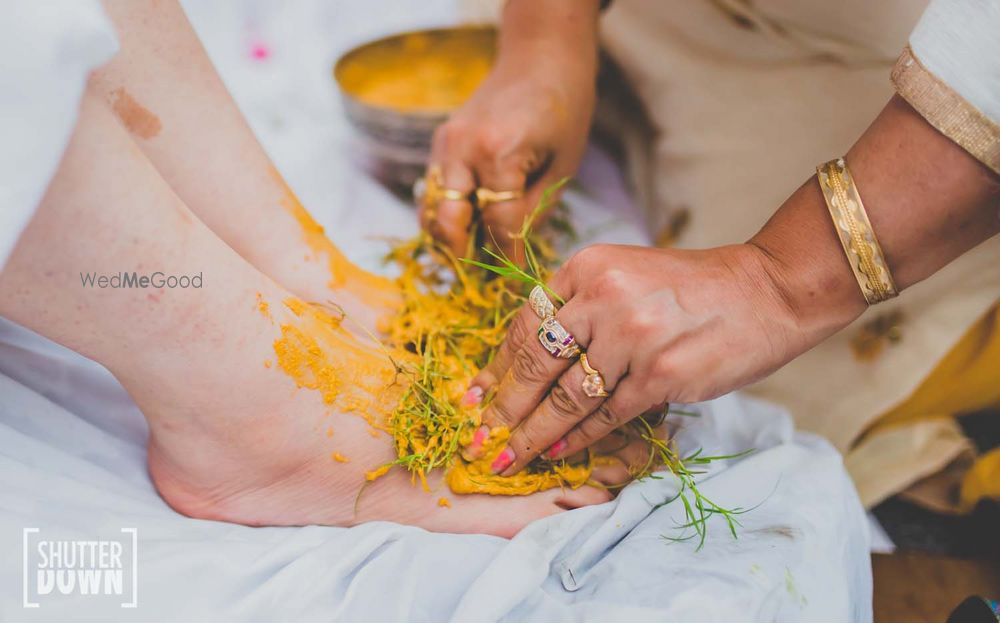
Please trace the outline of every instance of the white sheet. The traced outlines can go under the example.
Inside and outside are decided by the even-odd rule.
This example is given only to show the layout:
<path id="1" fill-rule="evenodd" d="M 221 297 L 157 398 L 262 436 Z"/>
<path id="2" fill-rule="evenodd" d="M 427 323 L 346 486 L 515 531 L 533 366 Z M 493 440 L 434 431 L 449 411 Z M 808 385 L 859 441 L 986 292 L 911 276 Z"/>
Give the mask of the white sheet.
<path id="1" fill-rule="evenodd" d="M 4 265 L 22 231 L 29 221 L 59 163 L 74 124 L 79 99 L 84 89 L 88 72 L 110 58 L 118 46 L 112 29 L 97 0 L 6 0 L 0 7 L 0 155 L 0 269 Z"/>
<path id="2" fill-rule="evenodd" d="M 732 540 L 720 521 L 713 522 L 707 544 L 698 552 L 694 542 L 670 543 L 660 535 L 675 536 L 684 514 L 676 502 L 651 512 L 652 505 L 673 496 L 675 483 L 670 479 L 633 484 L 613 503 L 566 513 L 533 524 L 511 541 L 477 535 L 442 535 L 384 522 L 352 528 L 252 528 L 184 518 L 167 507 L 154 492 L 144 466 L 145 424 L 129 398 L 104 369 L 6 322 L 0 322 L 0 531 L 4 563 L 0 567 L 0 620 L 59 621 L 293 620 L 380 621 L 699 621 L 866 622 L 871 620 L 867 525 L 838 453 L 814 437 L 793 434 L 789 418 L 776 409 L 734 394 L 701 406 L 702 418 L 681 420 L 681 447 L 721 454 L 756 447 L 756 454 L 705 476 L 703 491 L 724 505 L 758 507 L 743 516 L 739 540 Z M 413 212 L 351 166 L 350 139 L 339 114 L 327 70 L 338 49 L 387 29 L 449 21 L 450 3 L 416 4 L 393 2 L 398 11 L 378 11 L 368 3 L 301 0 L 277 17 L 269 3 L 228 3 L 190 2 L 189 11 L 217 64 L 267 148 L 304 201 L 353 257 L 372 267 L 383 250 L 378 244 L 349 244 L 360 233 L 406 235 L 414 230 Z M 28 526 L 62 538 L 102 538 L 128 526 L 138 528 L 138 611 L 124 610 L 106 599 L 49 597 L 33 610 L 22 609 L 22 530 Z M 620 242 L 646 241 L 615 174 L 598 153 L 590 153 L 582 173 L 590 196 L 571 195 L 577 225 L 585 234 L 596 225 L 613 225 L 602 238 Z M 248 37 L 268 39 L 274 55 L 262 65 L 247 55 Z"/>
<path id="3" fill-rule="evenodd" d="M 792 435 L 790 420 L 774 408 L 733 394 L 699 407 L 703 417 L 682 419 L 681 447 L 722 454 L 753 447 L 761 450 L 703 480 L 704 494 L 724 504 L 755 508 L 742 516 L 739 540 L 732 540 L 721 521 L 713 522 L 705 547 L 697 552 L 695 542 L 670 543 L 661 536 L 676 536 L 684 514 L 676 502 L 651 512 L 651 505 L 674 494 L 674 480 L 646 481 L 628 487 L 616 502 L 563 514 L 531 525 L 511 541 L 485 536 L 435 534 L 386 522 L 352 528 L 252 528 L 184 518 L 167 507 L 154 492 L 144 467 L 145 427 L 139 414 L 106 371 L 5 322 L 0 329 L 0 522 L 5 564 L 0 567 L 0 620 L 85 621 L 137 620 L 344 621 L 628 621 L 871 621 L 867 529 L 861 508 L 835 450 L 813 437 Z M 106 598 L 45 598 L 37 610 L 21 609 L 21 531 L 28 526 L 59 538 L 103 539 L 125 527 L 138 527 L 139 614 L 123 610 Z M 27 386 L 45 388 L 47 398 Z"/>

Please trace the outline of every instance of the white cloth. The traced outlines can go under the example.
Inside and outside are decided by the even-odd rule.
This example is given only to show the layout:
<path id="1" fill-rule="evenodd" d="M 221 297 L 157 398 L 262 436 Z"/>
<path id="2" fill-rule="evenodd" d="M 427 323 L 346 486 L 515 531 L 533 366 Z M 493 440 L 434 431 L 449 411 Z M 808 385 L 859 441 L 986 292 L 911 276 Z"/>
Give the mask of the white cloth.
<path id="1" fill-rule="evenodd" d="M 1000 125 L 1000 3 L 996 0 L 932 0 L 910 37 L 911 48 L 926 68 L 994 122 Z"/>
<path id="2" fill-rule="evenodd" d="M 7 0 L 2 7 L 3 16 L 0 20 L 0 270 L 2 268 L 41 199 L 59 163 L 74 126 L 80 98 L 90 71 L 107 60 L 118 49 L 114 33 L 97 0 Z"/>
<path id="3" fill-rule="evenodd" d="M 157 495 L 145 471 L 146 425 L 124 391 L 103 368 L 0 319 L 0 540 L 6 564 L 0 566 L 0 621 L 28 620 L 22 606 L 21 534 L 24 528 L 38 528 L 50 538 L 95 539 L 130 527 L 138 530 L 138 612 L 123 610 L 110 598 L 41 598 L 31 621 L 380 621 L 590 621 L 869 622 L 871 591 L 866 519 L 837 453 L 827 443 L 807 435 L 793 435 L 790 419 L 773 407 L 734 394 L 700 406 L 701 418 L 681 418 L 680 445 L 684 452 L 730 453 L 756 447 L 755 455 L 715 471 L 701 482 L 704 494 L 721 503 L 753 509 L 740 517 L 739 539 L 733 540 L 721 519 L 712 520 L 708 540 L 700 551 L 695 541 L 672 543 L 662 537 L 679 537 L 684 510 L 677 502 L 652 510 L 652 505 L 674 496 L 674 480 L 649 480 L 629 486 L 615 502 L 569 512 L 532 524 L 511 541 L 480 535 L 445 535 L 379 521 L 356 527 L 255 528 L 185 518 L 172 511 Z"/>
<path id="4" fill-rule="evenodd" d="M 255 528 L 183 518 L 157 496 L 145 469 L 146 424 L 126 393 L 102 367 L 0 319 L 0 535 L 6 564 L 0 566 L 0 620 L 22 620 L 21 530 L 30 526 L 63 538 L 96 538 L 128 526 L 138 528 L 138 613 L 83 598 L 47 600 L 30 616 L 30 620 L 446 621 L 536 621 L 700 620 L 865 623 L 871 620 L 871 584 L 866 519 L 836 451 L 815 437 L 794 434 L 788 417 L 773 407 L 734 395 L 701 406 L 703 417 L 681 419 L 681 448 L 722 454 L 756 447 L 754 456 L 717 468 L 702 481 L 705 494 L 725 505 L 756 507 L 741 517 L 740 539 L 733 541 L 721 520 L 713 520 L 708 541 L 699 552 L 694 542 L 670 543 L 660 536 L 675 536 L 684 514 L 678 502 L 651 509 L 674 494 L 675 482 L 670 478 L 633 484 L 615 502 L 566 513 L 535 523 L 511 541 L 486 536 L 433 534 L 416 528 L 378 522 L 356 527 Z M 351 257 L 372 268 L 385 248 L 370 237 L 413 234 L 416 224 L 412 210 L 362 174 L 352 164 L 351 142 L 328 75 L 332 60 L 348 43 L 378 35 L 382 17 L 392 16 L 392 28 L 449 22 L 450 3 L 392 4 L 398 11 L 380 11 L 366 5 L 304 0 L 293 4 L 246 4 L 191 2 L 187 9 L 216 64 L 271 156 L 321 223 Z M 582 242 L 601 240 L 632 244 L 649 242 L 637 213 L 627 202 L 620 177 L 599 153 L 590 152 L 581 171 L 585 191 L 568 193 Z M 246 46 L 249 37 L 266 39 L 274 53 L 266 64 L 251 61 Z M 239 30 L 250 23 L 257 33 Z"/>

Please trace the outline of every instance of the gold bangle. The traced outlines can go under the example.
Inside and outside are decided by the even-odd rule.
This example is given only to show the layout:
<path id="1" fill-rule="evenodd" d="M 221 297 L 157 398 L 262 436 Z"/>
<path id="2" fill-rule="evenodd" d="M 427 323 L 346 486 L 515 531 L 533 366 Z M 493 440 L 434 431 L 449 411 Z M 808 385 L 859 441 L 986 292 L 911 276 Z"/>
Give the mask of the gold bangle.
<path id="1" fill-rule="evenodd" d="M 868 304 L 872 305 L 894 297 L 898 294 L 882 250 L 876 237 L 853 179 L 843 157 L 817 167 L 817 175 L 821 189 L 840 241 L 857 281 Z"/>

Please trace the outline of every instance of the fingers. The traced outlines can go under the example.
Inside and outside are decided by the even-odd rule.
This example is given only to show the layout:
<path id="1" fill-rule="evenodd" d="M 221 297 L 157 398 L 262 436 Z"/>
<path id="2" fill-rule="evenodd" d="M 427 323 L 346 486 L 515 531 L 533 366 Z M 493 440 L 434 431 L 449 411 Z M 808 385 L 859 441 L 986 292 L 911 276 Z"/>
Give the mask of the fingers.
<path id="1" fill-rule="evenodd" d="M 526 219 L 534 210 L 545 188 L 556 180 L 550 172 L 546 175 L 553 155 L 543 156 L 530 147 L 527 141 L 496 130 L 481 128 L 477 133 L 462 123 L 450 122 L 438 128 L 434 135 L 430 162 L 438 165 L 443 172 L 443 188 L 468 193 L 478 187 L 498 193 L 517 193 L 523 196 L 500 201 L 486 202 L 479 206 L 487 239 L 517 264 L 523 264 L 525 257 L 523 244 L 513 236 L 521 230 Z M 421 207 L 420 218 L 423 227 L 461 256 L 468 255 L 467 243 L 474 210 L 469 202 L 445 200 Z M 530 193 L 526 187 L 530 178 L 535 178 Z"/>
<path id="2" fill-rule="evenodd" d="M 484 393 L 498 384 L 513 364 L 515 354 L 530 340 L 537 342 L 537 331 L 541 322 L 538 317 L 526 303 L 515 316 L 510 325 L 504 341 L 493 358 L 470 383 L 470 387 L 479 388 Z M 553 276 L 548 285 L 549 289 L 565 301 L 570 299 L 573 293 L 573 284 L 567 273 L 561 270 Z"/>
<path id="3" fill-rule="evenodd" d="M 607 487 L 618 488 L 654 470 L 662 464 L 652 446 L 643 436 L 648 432 L 644 428 L 641 432 L 629 426 L 623 426 L 591 446 L 591 451 L 603 457 L 596 460 L 591 479 Z M 659 425 L 648 431 L 655 439 L 668 440 L 670 435 L 668 425 Z"/>
<path id="4" fill-rule="evenodd" d="M 482 204 L 479 207 L 487 241 L 493 243 L 500 251 L 517 264 L 524 265 L 524 247 L 512 235 L 519 232 L 525 219 L 532 209 L 523 194 L 519 199 Z M 524 193 L 528 172 L 528 157 L 516 156 L 494 165 L 480 166 L 477 170 L 480 187 L 499 193 L 513 191 Z"/>
<path id="5" fill-rule="evenodd" d="M 551 458 L 557 459 L 569 456 L 587 447 L 606 436 L 619 427 L 648 410 L 651 405 L 646 403 L 642 383 L 638 381 L 638 377 L 627 376 L 622 379 L 609 398 L 568 433 L 560 451 L 552 453 Z"/>
<path id="6" fill-rule="evenodd" d="M 474 210 L 468 199 L 438 198 L 430 197 L 428 201 L 420 201 L 419 218 L 422 227 L 436 239 L 444 243 L 459 257 L 467 256 L 468 238 Z M 434 134 L 429 166 L 424 180 L 428 180 L 440 171 L 440 179 L 434 180 L 447 192 L 457 192 L 459 196 L 468 197 L 476 186 L 475 174 L 464 147 L 455 137 L 455 133 L 443 126 Z M 428 181 L 428 188 L 433 185 Z"/>
<path id="7" fill-rule="evenodd" d="M 626 428 L 620 428 L 592 446 L 594 452 L 608 458 L 597 462 L 591 476 L 594 481 L 609 487 L 618 487 L 626 484 L 638 476 L 650 463 L 651 450 L 648 442 Z"/>
<path id="8" fill-rule="evenodd" d="M 428 225 L 428 231 L 437 239 L 445 243 L 457 257 L 464 257 L 468 255 L 469 234 L 473 216 L 473 207 L 467 199 L 452 200 L 446 199 L 437 202 L 436 217 Z M 475 189 L 475 180 L 472 170 L 462 162 L 452 162 L 442 166 L 442 180 L 445 188 L 457 190 L 467 195 Z"/>
<path id="9" fill-rule="evenodd" d="M 519 351 L 528 339 L 534 339 L 539 320 L 526 304 L 515 316 L 508 328 L 506 337 L 491 361 L 474 378 L 470 384 L 470 388 L 477 388 L 484 393 L 498 384 L 513 363 L 515 353 Z"/>
<path id="10" fill-rule="evenodd" d="M 522 309 L 516 320 L 522 332 L 521 346 L 511 354 L 503 355 L 510 359 L 510 365 L 501 378 L 495 397 L 482 413 L 483 424 L 488 429 L 503 426 L 513 430 L 542 402 L 552 385 L 576 360 L 556 357 L 546 350 L 536 337 L 537 329 L 528 334 L 529 313 L 533 318 L 535 326 L 541 322 L 530 309 Z M 577 331 L 576 338 L 585 344 L 588 336 L 583 318 L 575 317 L 573 303 L 571 301 L 557 313 L 556 317 L 568 331 Z M 505 471 L 517 458 L 509 444 L 495 466 L 497 472 Z M 467 455 L 474 457 L 479 453 L 480 448 L 469 447 Z"/>
<path id="11" fill-rule="evenodd" d="M 587 373 L 578 359 L 551 388 L 538 407 L 531 412 L 511 436 L 507 446 L 513 451 L 514 461 L 503 475 L 515 474 L 544 451 L 551 458 L 566 456 L 563 451 L 569 440 L 562 439 L 575 427 L 603 404 L 607 398 L 599 396 L 588 396 L 583 386 Z M 612 352 L 602 352 L 597 343 L 588 352 L 588 358 L 608 384 L 607 391 L 613 392 L 614 386 L 625 372 L 626 360 Z"/>

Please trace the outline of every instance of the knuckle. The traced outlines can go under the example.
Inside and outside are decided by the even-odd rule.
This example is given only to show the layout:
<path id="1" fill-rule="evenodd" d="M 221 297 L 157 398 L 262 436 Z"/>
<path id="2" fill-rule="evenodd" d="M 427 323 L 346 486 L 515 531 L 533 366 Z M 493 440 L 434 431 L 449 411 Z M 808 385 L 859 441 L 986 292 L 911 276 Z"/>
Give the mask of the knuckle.
<path id="1" fill-rule="evenodd" d="M 606 298 L 620 299 L 629 293 L 629 277 L 627 273 L 619 268 L 610 267 L 602 270 L 592 282 L 592 294 L 599 297 Z"/>
<path id="2" fill-rule="evenodd" d="M 553 412 L 558 416 L 568 419 L 575 420 L 586 414 L 587 411 L 581 399 L 575 390 L 568 389 L 561 380 L 550 390 L 550 399 Z"/>
<path id="3" fill-rule="evenodd" d="M 504 128 L 494 124 L 485 126 L 478 131 L 477 139 L 477 146 L 483 154 L 492 158 L 500 158 L 509 150 L 509 146 L 512 140 L 512 135 Z"/>
<path id="4" fill-rule="evenodd" d="M 608 245 L 600 244 L 595 244 L 585 247 L 573 255 L 567 263 L 567 266 L 572 266 L 582 270 L 600 263 L 606 251 Z"/>
<path id="5" fill-rule="evenodd" d="M 591 428 L 596 428 L 603 431 L 612 430 L 620 424 L 617 416 L 610 406 L 607 400 L 587 419 L 591 420 Z"/>
<path id="6" fill-rule="evenodd" d="M 512 373 L 514 380 L 522 384 L 528 384 L 533 385 L 543 383 L 547 381 L 549 374 L 543 361 L 534 349 L 521 348 L 514 357 L 514 361 L 512 367 Z"/>
<path id="7" fill-rule="evenodd" d="M 453 118 L 443 124 L 436 129 L 432 137 L 432 149 L 442 153 L 446 160 L 450 158 L 458 158 L 460 153 L 466 152 L 465 146 L 470 143 L 470 126 L 461 119 Z"/>
<path id="8" fill-rule="evenodd" d="M 502 392 L 489 404 L 487 411 L 491 414 L 487 417 L 484 413 L 484 418 L 490 426 L 502 425 L 511 426 L 515 424 L 514 415 L 506 401 Z"/>
<path id="9" fill-rule="evenodd" d="M 659 328 L 659 319 L 654 311 L 646 309 L 634 309 L 629 312 L 625 321 L 625 330 L 632 335 L 641 337 L 648 336 L 657 332 Z"/>
<path id="10" fill-rule="evenodd" d="M 661 383 L 666 380 L 677 378 L 678 366 L 671 355 L 665 353 L 660 355 L 654 360 L 651 371 L 651 376 L 654 383 Z"/>
<path id="11" fill-rule="evenodd" d="M 525 316 L 522 314 L 510 325 L 506 339 L 512 344 L 519 346 L 524 343 L 528 335 L 527 323 L 523 320 Z"/>

